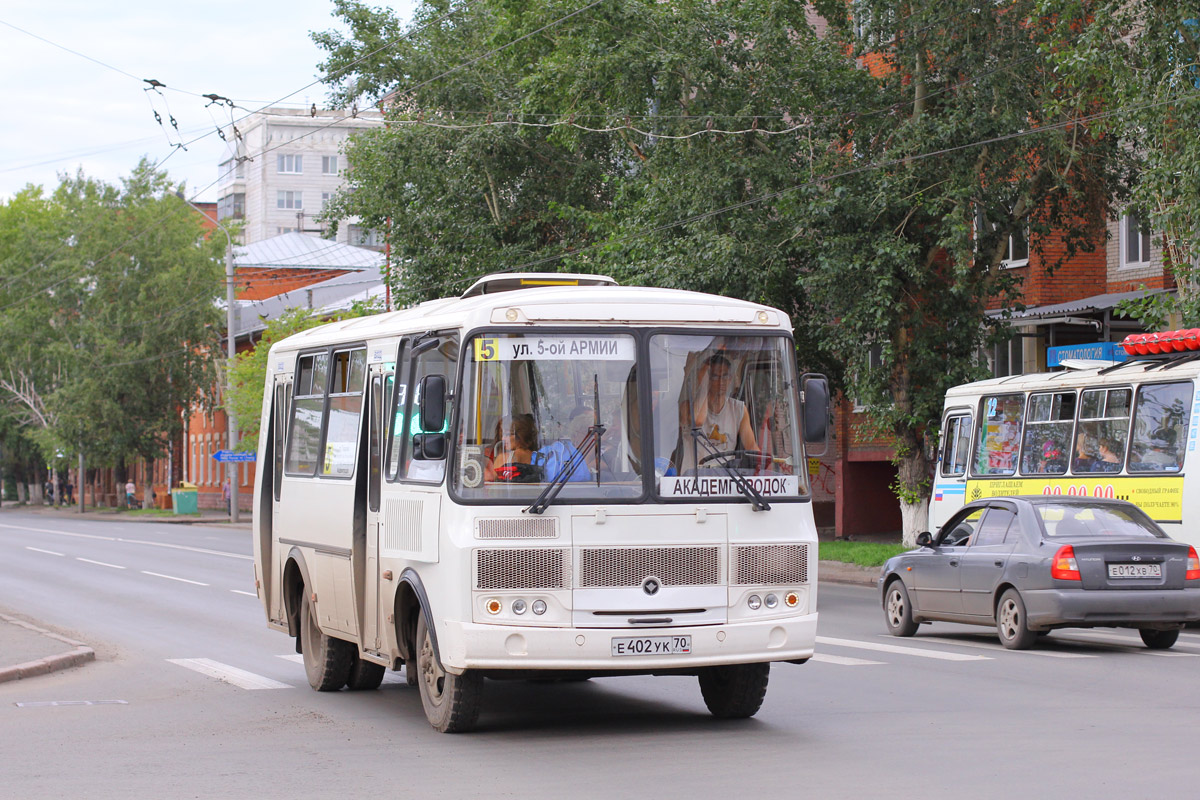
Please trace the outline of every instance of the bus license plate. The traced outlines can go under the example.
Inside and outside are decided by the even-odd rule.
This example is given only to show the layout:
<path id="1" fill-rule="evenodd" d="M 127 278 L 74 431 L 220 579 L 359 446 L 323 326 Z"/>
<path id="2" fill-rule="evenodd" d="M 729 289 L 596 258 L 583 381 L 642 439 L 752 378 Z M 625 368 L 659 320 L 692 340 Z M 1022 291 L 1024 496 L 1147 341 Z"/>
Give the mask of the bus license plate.
<path id="1" fill-rule="evenodd" d="M 611 656 L 643 656 L 691 654 L 691 636 L 661 636 L 659 637 L 615 637 L 611 639 Z"/>
<path id="2" fill-rule="evenodd" d="M 1109 578 L 1161 578 L 1161 565 L 1157 564 L 1116 563 L 1108 565 Z"/>

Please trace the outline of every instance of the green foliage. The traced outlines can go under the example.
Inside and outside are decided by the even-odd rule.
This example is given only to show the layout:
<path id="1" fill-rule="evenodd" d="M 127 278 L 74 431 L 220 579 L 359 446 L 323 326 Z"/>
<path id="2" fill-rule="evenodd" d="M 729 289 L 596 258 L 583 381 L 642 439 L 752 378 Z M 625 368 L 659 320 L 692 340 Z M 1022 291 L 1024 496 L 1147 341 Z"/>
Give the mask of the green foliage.
<path id="1" fill-rule="evenodd" d="M 1150 327 L 1164 327 L 1173 313 L 1186 328 L 1200 325 L 1200 182 L 1200 50 L 1200 18 L 1194 4 L 1163 0 L 1100 0 L 1096 2 L 1041 0 L 1039 10 L 1053 13 L 1055 38 L 1049 49 L 1059 77 L 1095 108 L 1111 112 L 1093 124 L 1097 130 L 1121 141 L 1138 160 L 1138 170 L 1129 199 L 1131 207 L 1164 248 L 1164 260 L 1176 279 L 1179 293 L 1127 304 L 1121 309 Z"/>
<path id="2" fill-rule="evenodd" d="M 161 456 L 170 437 L 181 431 L 180 411 L 211 388 L 214 376 L 211 355 L 218 343 L 220 315 L 215 303 L 222 290 L 222 243 L 207 241 L 198 215 L 174 195 L 175 185 L 145 160 L 118 187 L 79 175 L 65 177 L 50 196 L 31 186 L 0 208 L 0 332 L 4 341 L 17 343 L 0 353 L 0 389 L 23 437 L 39 447 L 43 459 L 68 458 L 83 448 L 95 464 Z"/>
<path id="3" fill-rule="evenodd" d="M 382 310 L 379 304 L 368 301 L 355 301 L 350 308 L 332 317 L 315 316 L 311 310 L 302 308 L 291 309 L 267 322 L 267 328 L 253 348 L 239 353 L 231 370 L 232 391 L 228 403 L 235 415 L 242 433 L 237 450 L 243 452 L 255 452 L 258 446 L 269 352 L 272 345 L 290 336 L 326 323 L 339 320 L 372 315 Z"/>

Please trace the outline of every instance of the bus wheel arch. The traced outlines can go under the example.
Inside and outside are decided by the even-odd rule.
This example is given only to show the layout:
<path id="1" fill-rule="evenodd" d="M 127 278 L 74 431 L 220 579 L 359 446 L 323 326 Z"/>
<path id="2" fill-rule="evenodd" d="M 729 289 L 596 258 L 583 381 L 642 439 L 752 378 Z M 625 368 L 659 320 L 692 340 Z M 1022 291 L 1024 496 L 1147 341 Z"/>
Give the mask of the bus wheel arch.
<path id="1" fill-rule="evenodd" d="M 283 583 L 283 596 L 289 635 L 296 638 L 297 652 L 301 652 L 300 647 L 300 612 L 304 589 L 311 586 L 308 569 L 302 554 L 297 548 L 293 548 L 287 557 L 284 568 Z"/>
<path id="2" fill-rule="evenodd" d="M 401 574 L 395 600 L 395 617 L 397 629 L 397 636 L 402 658 L 411 663 L 416 657 L 419 647 L 417 640 L 417 623 L 423 613 L 429 625 L 429 636 L 434 654 L 439 666 L 441 661 L 436 629 L 429 599 L 420 576 L 411 568 L 406 568 Z"/>

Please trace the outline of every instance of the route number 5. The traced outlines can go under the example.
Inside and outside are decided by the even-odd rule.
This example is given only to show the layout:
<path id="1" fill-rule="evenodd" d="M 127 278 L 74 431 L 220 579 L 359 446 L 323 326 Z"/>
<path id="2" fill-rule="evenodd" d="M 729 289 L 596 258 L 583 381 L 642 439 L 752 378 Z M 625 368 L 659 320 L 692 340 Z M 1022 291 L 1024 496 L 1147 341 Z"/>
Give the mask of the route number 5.
<path id="1" fill-rule="evenodd" d="M 476 361 L 493 361 L 498 359 L 498 340 L 494 339 L 480 338 L 475 340 L 474 345 Z"/>

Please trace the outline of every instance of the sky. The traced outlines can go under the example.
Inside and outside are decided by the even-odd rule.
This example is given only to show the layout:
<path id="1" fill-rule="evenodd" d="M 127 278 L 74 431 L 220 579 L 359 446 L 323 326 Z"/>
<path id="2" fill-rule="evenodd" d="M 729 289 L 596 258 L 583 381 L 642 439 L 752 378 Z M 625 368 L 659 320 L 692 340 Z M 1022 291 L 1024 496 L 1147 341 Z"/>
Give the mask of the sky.
<path id="1" fill-rule="evenodd" d="M 0 118 L 0 203 L 31 183 L 49 192 L 59 183 L 59 174 L 83 170 L 86 175 L 114 183 L 130 173 L 144 155 L 163 166 L 174 181 L 186 181 L 189 199 L 215 202 L 217 167 L 225 148 L 215 129 L 230 122 L 230 109 L 214 106 L 198 95 L 217 94 L 235 101 L 237 118 L 266 105 L 325 106 L 326 88 L 315 82 L 324 53 L 309 38 L 310 31 L 346 30 L 332 15 L 331 0 L 209 0 L 203 3 L 181 3 L 176 0 L 48 0 L 32 3 L 6 3 L 0 6 L 0 95 L 6 107 Z M 372 1 L 369 5 L 391 7 L 403 20 L 409 20 L 417 0 Z M 167 86 L 147 93 L 143 79 L 153 79 Z M 185 151 L 172 145 L 194 140 Z M 169 116 L 174 116 L 179 130 L 170 127 Z M 155 110 L 162 116 L 163 126 L 154 120 Z"/>

